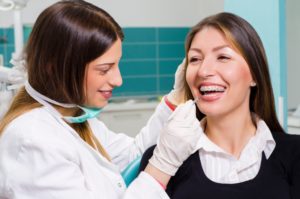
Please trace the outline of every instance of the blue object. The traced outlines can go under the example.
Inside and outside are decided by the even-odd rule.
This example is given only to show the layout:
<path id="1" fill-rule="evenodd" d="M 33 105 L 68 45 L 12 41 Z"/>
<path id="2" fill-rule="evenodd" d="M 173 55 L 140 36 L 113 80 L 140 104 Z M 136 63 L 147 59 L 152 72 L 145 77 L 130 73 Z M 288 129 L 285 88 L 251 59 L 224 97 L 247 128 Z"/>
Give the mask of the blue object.
<path id="1" fill-rule="evenodd" d="M 140 163 L 141 161 L 141 157 L 139 157 L 137 158 L 130 163 L 121 173 L 122 176 L 124 180 L 127 187 L 131 184 L 131 183 L 137 176 L 139 172 Z"/>
<path id="2" fill-rule="evenodd" d="M 102 109 L 103 108 L 92 108 L 77 106 L 84 111 L 84 114 L 76 117 L 70 116 L 65 116 L 63 117 L 67 122 L 72 123 L 82 123 L 88 120 L 89 119 L 97 117 L 100 113 Z"/>

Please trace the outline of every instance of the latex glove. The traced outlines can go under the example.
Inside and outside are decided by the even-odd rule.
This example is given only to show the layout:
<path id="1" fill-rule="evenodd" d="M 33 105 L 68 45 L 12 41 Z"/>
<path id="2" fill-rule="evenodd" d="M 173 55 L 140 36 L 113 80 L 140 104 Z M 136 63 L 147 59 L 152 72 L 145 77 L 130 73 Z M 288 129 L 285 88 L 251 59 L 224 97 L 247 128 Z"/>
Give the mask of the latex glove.
<path id="1" fill-rule="evenodd" d="M 202 132 L 203 132 L 200 126 L 200 123 L 196 117 L 196 108 L 195 104 L 191 99 L 185 103 L 177 107 L 168 120 L 166 126 L 162 130 L 158 143 L 149 162 L 158 169 L 167 174 L 173 176 L 185 160 L 199 148 L 197 148 Z"/>
<path id="2" fill-rule="evenodd" d="M 184 58 L 182 62 L 177 68 L 177 69 L 175 73 L 175 79 L 174 83 L 173 88 L 169 94 L 167 96 L 168 101 L 170 101 L 173 105 L 177 106 L 180 104 L 184 103 L 186 99 L 185 98 L 184 86 L 185 78 L 185 60 Z"/>

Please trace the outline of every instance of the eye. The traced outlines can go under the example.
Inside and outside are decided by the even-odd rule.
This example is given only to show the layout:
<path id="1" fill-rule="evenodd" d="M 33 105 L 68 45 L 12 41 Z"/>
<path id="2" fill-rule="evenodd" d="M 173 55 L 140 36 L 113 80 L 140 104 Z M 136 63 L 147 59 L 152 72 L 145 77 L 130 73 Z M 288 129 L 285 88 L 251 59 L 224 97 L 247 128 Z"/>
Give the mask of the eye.
<path id="1" fill-rule="evenodd" d="M 112 66 L 103 66 L 105 67 L 96 68 L 96 70 L 99 74 L 100 75 L 104 75 L 108 73 L 110 71 L 111 67 Z"/>
<path id="2" fill-rule="evenodd" d="M 192 57 L 189 59 L 189 63 L 192 64 L 197 64 L 201 62 L 202 60 L 202 58 L 197 56 L 198 57 L 194 56 L 196 57 Z"/>
<path id="3" fill-rule="evenodd" d="M 222 62 L 226 62 L 231 59 L 229 58 L 231 57 L 224 55 L 220 55 L 220 57 L 219 55 L 217 59 Z"/>
<path id="4" fill-rule="evenodd" d="M 98 72 L 102 75 L 104 75 L 110 70 L 108 69 L 104 70 L 101 70 Z"/>

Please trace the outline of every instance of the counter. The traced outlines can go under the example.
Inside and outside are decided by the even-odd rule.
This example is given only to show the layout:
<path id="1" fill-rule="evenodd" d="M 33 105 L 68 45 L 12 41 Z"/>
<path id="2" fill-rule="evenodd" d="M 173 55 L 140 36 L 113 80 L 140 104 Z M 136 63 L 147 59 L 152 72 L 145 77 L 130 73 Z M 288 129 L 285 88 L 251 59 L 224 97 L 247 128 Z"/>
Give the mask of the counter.
<path id="1" fill-rule="evenodd" d="M 130 100 L 115 100 L 109 103 L 103 110 L 99 115 L 99 119 L 107 125 L 109 129 L 117 133 L 125 133 L 131 136 L 135 136 L 140 130 L 145 125 L 159 103 L 159 101 L 157 100 L 138 99 L 136 100 L 128 99 Z"/>

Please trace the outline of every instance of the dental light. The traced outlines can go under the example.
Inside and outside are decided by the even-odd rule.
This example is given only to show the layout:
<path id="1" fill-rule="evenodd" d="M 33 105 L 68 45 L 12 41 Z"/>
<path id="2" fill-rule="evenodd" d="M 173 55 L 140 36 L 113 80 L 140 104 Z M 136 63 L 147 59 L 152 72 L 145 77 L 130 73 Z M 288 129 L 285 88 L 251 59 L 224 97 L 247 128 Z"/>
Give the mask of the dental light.
<path id="1" fill-rule="evenodd" d="M 20 9 L 25 7 L 28 1 L 29 0 L 0 0 L 0 10 L 4 11 L 15 10 Z"/>

